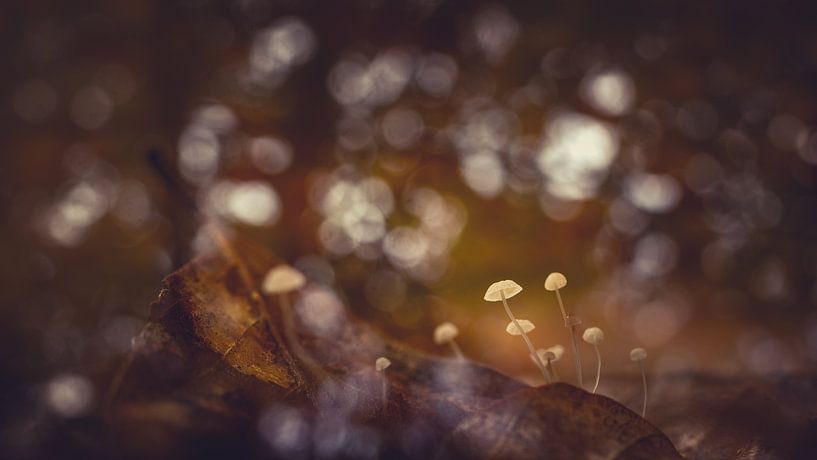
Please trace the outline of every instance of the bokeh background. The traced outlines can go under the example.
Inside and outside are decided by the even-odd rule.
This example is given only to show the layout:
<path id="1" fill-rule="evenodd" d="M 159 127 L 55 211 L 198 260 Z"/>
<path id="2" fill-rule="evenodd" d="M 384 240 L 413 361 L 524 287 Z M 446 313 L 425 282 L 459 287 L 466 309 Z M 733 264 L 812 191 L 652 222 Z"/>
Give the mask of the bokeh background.
<path id="1" fill-rule="evenodd" d="M 817 359 L 817 22 L 806 1 L 649 2 L 561 1 L 474 2 L 454 0 L 285 0 L 89 1 L 12 1 L 0 17 L 2 132 L 0 139 L 0 365 L 2 440 L 8 452 L 36 456 L 43 433 L 61 421 L 94 413 L 133 336 L 142 329 L 163 277 L 205 248 L 200 228 L 206 218 L 223 221 L 233 235 L 259 242 L 304 272 L 313 283 L 298 296 L 298 306 L 316 311 L 338 302 L 392 335 L 434 353 L 449 354 L 430 340 L 434 326 L 445 319 L 460 325 L 460 344 L 469 357 L 536 384 L 537 374 L 520 339 L 506 335 L 503 309 L 481 299 L 489 283 L 509 277 L 526 289 L 510 302 L 517 315 L 537 324 L 531 338 L 540 347 L 569 343 L 554 296 L 542 287 L 550 271 L 563 271 L 570 281 L 563 293 L 568 309 L 605 330 L 605 370 L 634 373 L 626 352 L 636 345 L 650 350 L 649 372 L 691 371 L 760 377 L 814 370 Z M 569 359 L 557 364 L 563 378 L 574 378 Z M 166 164 L 178 181 L 168 181 L 156 164 Z"/>

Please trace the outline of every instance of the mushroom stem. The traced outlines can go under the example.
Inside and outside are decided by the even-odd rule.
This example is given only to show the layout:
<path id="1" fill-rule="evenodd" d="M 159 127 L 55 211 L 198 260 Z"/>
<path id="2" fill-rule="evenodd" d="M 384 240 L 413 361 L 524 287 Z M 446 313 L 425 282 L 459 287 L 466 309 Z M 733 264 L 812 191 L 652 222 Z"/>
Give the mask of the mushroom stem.
<path id="1" fill-rule="evenodd" d="M 580 322 L 577 317 L 571 316 L 567 320 L 573 320 L 569 326 L 571 334 L 571 343 L 572 345 L 577 375 L 578 386 L 583 389 L 583 375 L 581 357 L 579 353 L 578 340 L 578 326 Z"/>
<path id="2" fill-rule="evenodd" d="M 382 402 L 382 409 L 385 414 L 388 406 L 388 382 L 385 373 L 381 376 L 382 380 L 382 396 L 381 394 Z"/>
<path id="3" fill-rule="evenodd" d="M 643 391 L 643 398 L 642 413 L 641 411 L 642 418 L 645 418 L 647 406 L 647 385 L 646 374 L 643 359 L 639 363 L 642 377 Z"/>
<path id="4" fill-rule="evenodd" d="M 507 314 L 516 327 L 520 332 L 525 342 L 529 349 L 530 353 L 534 358 L 536 364 L 539 368 L 546 382 L 550 382 L 551 378 L 545 366 L 536 352 L 534 347 L 523 328 L 520 325 L 508 306 L 504 292 L 500 291 L 501 300 Z"/>
<path id="5" fill-rule="evenodd" d="M 462 361 L 465 358 L 461 349 L 454 339 L 451 339 L 448 343 L 454 352 L 458 360 Z"/>
<path id="6" fill-rule="evenodd" d="M 555 289 L 555 291 L 557 298 L 558 303 L 566 325 L 567 325 L 568 316 L 561 297 L 559 289 Z"/>
<path id="7" fill-rule="evenodd" d="M 297 359 L 316 377 L 325 377 L 327 374 L 321 366 L 309 354 L 302 346 L 295 332 L 295 322 L 292 307 L 287 293 L 279 293 L 279 304 L 284 324 L 284 333 L 287 344 Z"/>
<path id="8" fill-rule="evenodd" d="M 558 380 L 558 376 L 553 366 L 552 365 L 552 360 L 547 358 L 547 362 L 546 367 L 551 377 L 551 383 Z"/>
<path id="9" fill-rule="evenodd" d="M 600 380 L 601 364 L 602 366 L 601 355 L 599 349 L 597 345 L 593 345 L 597 356 L 597 372 L 596 377 L 595 384 L 593 388 L 592 393 L 595 394 L 599 385 Z"/>

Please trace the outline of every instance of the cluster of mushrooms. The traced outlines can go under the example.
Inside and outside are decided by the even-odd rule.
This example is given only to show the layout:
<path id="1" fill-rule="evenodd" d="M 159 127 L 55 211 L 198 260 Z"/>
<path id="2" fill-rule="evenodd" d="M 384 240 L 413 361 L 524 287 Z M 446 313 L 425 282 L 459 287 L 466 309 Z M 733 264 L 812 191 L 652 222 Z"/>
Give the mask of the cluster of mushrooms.
<path id="1" fill-rule="evenodd" d="M 559 360 L 564 352 L 564 347 L 558 345 L 545 349 L 536 349 L 527 334 L 535 328 L 534 324 L 528 320 L 518 319 L 514 316 L 506 300 L 519 294 L 523 289 L 520 285 L 511 280 L 504 280 L 492 284 L 487 290 L 484 296 L 484 300 L 491 302 L 501 301 L 506 313 L 511 320 L 505 329 L 509 334 L 522 336 L 534 363 L 541 371 L 547 383 L 552 383 L 556 377 L 552 363 Z M 577 315 L 567 313 L 559 290 L 567 286 L 567 279 L 562 273 L 554 272 L 549 274 L 544 283 L 544 289 L 555 293 L 565 326 L 570 332 L 570 339 L 575 362 L 578 386 L 584 389 L 583 374 L 578 339 L 581 320 Z M 604 341 L 604 332 L 598 327 L 588 327 L 582 334 L 582 339 L 587 343 L 593 346 L 597 358 L 596 375 L 595 382 L 591 391 L 595 394 L 599 386 L 602 362 L 599 346 Z M 647 391 L 646 374 L 643 362 L 648 355 L 643 348 L 633 348 L 630 353 L 630 359 L 634 362 L 638 362 L 642 376 L 643 392 L 642 418 L 646 415 L 647 399 Z"/>
<path id="2" fill-rule="evenodd" d="M 484 300 L 491 302 L 501 302 L 510 321 L 506 327 L 506 332 L 511 335 L 522 337 L 529 351 L 531 360 L 541 372 L 546 382 L 551 383 L 558 379 L 553 363 L 560 360 L 565 351 L 564 347 L 558 344 L 548 348 L 536 349 L 528 335 L 536 326 L 530 321 L 516 318 L 509 306 L 507 300 L 519 294 L 524 288 L 512 280 L 503 280 L 491 284 L 484 295 Z M 292 310 L 287 294 L 304 286 L 307 279 L 299 272 L 288 265 L 280 265 L 269 271 L 263 283 L 262 290 L 267 294 L 277 295 L 281 309 L 289 344 L 295 353 L 307 366 L 319 368 L 302 348 L 294 333 Z M 559 291 L 567 285 L 567 278 L 562 273 L 554 272 L 549 274 L 544 283 L 545 289 L 555 293 L 565 326 L 570 332 L 570 338 L 575 362 L 578 386 L 584 389 L 582 366 L 578 346 L 579 327 L 582 323 L 578 316 L 567 313 Z M 457 326 L 450 322 L 443 322 L 434 330 L 433 339 L 437 345 L 446 345 L 450 347 L 458 360 L 465 360 L 464 354 L 455 340 L 459 333 Z M 592 391 L 595 394 L 599 386 L 602 362 L 599 346 L 604 341 L 604 333 L 599 327 L 589 327 L 582 333 L 582 339 L 594 347 L 597 359 L 596 376 Z M 635 348 L 630 351 L 630 359 L 639 364 L 643 387 L 643 402 L 641 414 L 645 418 L 647 405 L 647 384 L 644 363 L 648 353 L 642 348 Z M 382 385 L 382 404 L 385 411 L 388 399 L 388 382 L 384 374 L 392 362 L 386 357 L 382 356 L 375 360 L 375 370 L 381 375 Z"/>

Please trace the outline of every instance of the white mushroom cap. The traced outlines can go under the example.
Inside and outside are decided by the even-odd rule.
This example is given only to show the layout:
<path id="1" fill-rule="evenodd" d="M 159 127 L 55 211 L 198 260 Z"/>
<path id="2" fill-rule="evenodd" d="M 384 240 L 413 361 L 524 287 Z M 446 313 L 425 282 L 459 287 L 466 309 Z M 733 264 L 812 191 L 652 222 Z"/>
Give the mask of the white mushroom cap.
<path id="1" fill-rule="evenodd" d="M 433 337 L 434 341 L 437 345 L 441 345 L 449 342 L 458 336 L 458 330 L 457 326 L 450 322 L 444 322 L 439 325 L 435 329 Z"/>
<path id="2" fill-rule="evenodd" d="M 383 371 L 391 365 L 391 362 L 388 358 L 384 357 L 378 357 L 375 362 L 375 368 L 378 372 L 382 372 Z"/>
<path id="3" fill-rule="evenodd" d="M 502 293 L 506 299 L 513 297 L 523 290 L 522 286 L 511 280 L 501 280 L 503 281 L 496 282 L 490 285 L 484 296 L 484 300 L 494 302 L 502 300 Z"/>
<path id="4" fill-rule="evenodd" d="M 265 293 L 272 294 L 277 294 L 289 292 L 300 288 L 304 286 L 306 282 L 305 277 L 297 270 L 285 264 L 282 264 L 275 267 L 268 272 L 263 283 L 262 288 Z"/>
<path id="5" fill-rule="evenodd" d="M 513 321 L 509 322 L 506 327 L 506 331 L 508 334 L 517 336 L 522 335 L 523 331 L 527 333 L 535 329 L 535 325 L 530 321 L 522 319 L 518 319 L 517 321 L 522 330 L 522 332 L 516 325 Z"/>
<path id="6" fill-rule="evenodd" d="M 584 341 L 592 345 L 598 345 L 602 343 L 604 339 L 604 335 L 602 330 L 597 327 L 590 327 L 584 331 L 582 337 Z"/>
<path id="7" fill-rule="evenodd" d="M 545 351 L 553 354 L 555 356 L 550 361 L 555 362 L 559 360 L 563 355 L 565 351 L 565 348 L 561 345 L 557 344 L 544 350 Z"/>
<path id="8" fill-rule="evenodd" d="M 561 273 L 557 272 L 551 272 L 547 277 L 544 283 L 545 289 L 549 291 L 554 291 L 558 289 L 564 288 L 567 284 L 567 280 L 565 276 Z"/>
<path id="9" fill-rule="evenodd" d="M 554 362 L 558 360 L 557 354 L 551 349 L 545 349 L 541 348 L 536 350 L 536 353 L 541 361 L 544 363 L 548 361 Z M 534 357 L 532 355 L 531 359 L 535 361 Z"/>
<path id="10" fill-rule="evenodd" d="M 630 351 L 630 359 L 633 361 L 642 361 L 646 359 L 647 357 L 647 353 L 645 349 L 641 348 L 635 348 Z"/>

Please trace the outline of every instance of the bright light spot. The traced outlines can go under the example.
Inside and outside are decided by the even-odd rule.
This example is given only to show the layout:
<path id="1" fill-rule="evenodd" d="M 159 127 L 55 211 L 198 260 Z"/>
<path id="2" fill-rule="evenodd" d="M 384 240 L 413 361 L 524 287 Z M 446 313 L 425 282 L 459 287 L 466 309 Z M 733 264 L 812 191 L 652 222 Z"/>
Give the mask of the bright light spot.
<path id="1" fill-rule="evenodd" d="M 628 178 L 625 185 L 625 193 L 629 201 L 638 208 L 645 211 L 655 213 L 665 213 L 673 209 L 681 199 L 682 191 L 680 186 L 676 180 L 670 176 L 645 173 L 635 173 Z"/>
<path id="2" fill-rule="evenodd" d="M 386 141 L 394 147 L 400 149 L 405 149 L 410 147 L 416 143 L 422 135 L 424 130 L 424 125 L 423 120 L 417 112 L 407 109 L 397 108 L 389 111 L 384 115 L 382 123 L 382 133 Z"/>
<path id="3" fill-rule="evenodd" d="M 46 393 L 46 399 L 48 404 L 55 412 L 64 417 L 75 417 L 86 413 L 89 409 L 94 397 L 94 388 L 91 382 L 86 378 L 82 376 L 73 374 L 63 374 L 55 377 L 47 384 Z"/>
<path id="4" fill-rule="evenodd" d="M 460 173 L 467 185 L 478 194 L 484 198 L 493 198 L 501 193 L 505 185 L 505 170 L 498 156 L 490 151 L 474 154 L 467 156 L 462 160 L 460 168 Z"/>
<path id="5" fill-rule="evenodd" d="M 483 8 L 477 15 L 474 22 L 474 31 L 477 45 L 484 54 L 489 62 L 498 63 L 512 47 L 519 33 L 519 24 L 515 18 L 503 7 L 497 5 L 493 5 L 488 7 Z"/>
<path id="6" fill-rule="evenodd" d="M 208 193 L 208 203 L 212 209 L 224 217 L 240 223 L 258 226 L 272 226 L 278 221 L 281 211 L 281 203 L 277 193 L 271 186 L 263 182 L 258 181 L 236 182 L 227 180 L 217 183 Z"/>
<path id="7" fill-rule="evenodd" d="M 269 86 L 275 86 L 296 66 L 304 64 L 312 55 L 316 46 L 316 37 L 310 28 L 297 18 L 288 17 L 279 20 L 256 35 L 253 41 L 249 59 L 252 78 L 257 83 Z"/>
<path id="8" fill-rule="evenodd" d="M 388 233 L 383 242 L 384 251 L 387 256 L 394 266 L 402 268 L 411 269 L 423 261 L 429 249 L 429 242 L 425 235 L 419 230 L 408 227 L 397 227 Z"/>
<path id="9" fill-rule="evenodd" d="M 75 246 L 82 241 L 88 228 L 102 217 L 108 209 L 111 197 L 107 196 L 103 187 L 91 182 L 81 182 L 69 190 L 63 199 L 51 208 L 45 215 L 45 231 L 48 237 L 58 244 L 64 246 Z"/>
<path id="10" fill-rule="evenodd" d="M 178 146 L 179 152 L 179 168 L 184 178 L 192 182 L 200 183 L 208 180 L 215 176 L 218 168 L 221 148 L 216 134 L 212 131 L 205 128 L 192 126 L 187 128 L 181 135 Z"/>
<path id="11" fill-rule="evenodd" d="M 345 318 L 342 304 L 339 298 L 332 290 L 327 287 L 321 286 L 309 286 L 303 290 L 300 297 L 295 304 L 295 309 L 302 324 L 316 334 L 325 336 L 329 336 L 339 331 Z"/>
<path id="12" fill-rule="evenodd" d="M 444 97 L 450 94 L 458 76 L 458 67 L 455 61 L 449 56 L 438 53 L 431 53 L 423 57 L 415 77 L 417 83 L 419 87 L 429 94 L 436 97 Z"/>
<path id="13" fill-rule="evenodd" d="M 592 197 L 605 178 L 607 170 L 617 154 L 619 140 L 615 131 L 608 126 L 588 116 L 576 113 L 565 113 L 552 120 L 546 125 L 544 141 L 537 159 L 539 169 L 547 180 L 547 189 L 550 194 L 561 199 L 577 201 Z"/>
<path id="14" fill-rule="evenodd" d="M 607 115 L 616 116 L 624 114 L 632 108 L 635 98 L 635 86 L 632 80 L 624 71 L 614 69 L 588 75 L 582 82 L 580 92 L 586 102 L 598 111 Z"/>
<path id="15" fill-rule="evenodd" d="M 337 101 L 346 106 L 376 107 L 390 103 L 397 99 L 402 93 L 410 78 L 414 68 L 413 57 L 406 52 L 398 49 L 391 49 L 379 55 L 370 62 L 364 57 L 359 55 L 351 56 L 343 60 L 334 67 L 328 78 L 328 84 L 330 92 Z"/>
<path id="16" fill-rule="evenodd" d="M 44 80 L 34 79 L 25 82 L 15 89 L 12 100 L 15 111 L 19 117 L 28 122 L 33 123 L 42 121 L 49 117 L 56 109 L 58 104 L 58 94 L 51 84 Z"/>
<path id="17" fill-rule="evenodd" d="M 293 155 L 292 149 L 286 141 L 270 136 L 256 137 L 250 141 L 249 149 L 251 158 L 256 167 L 261 171 L 267 174 L 276 174 L 285 171 L 290 165 L 292 161 Z"/>
<path id="18" fill-rule="evenodd" d="M 76 92 L 71 100 L 70 111 L 71 117 L 75 124 L 83 129 L 91 131 L 101 128 L 109 119 L 113 113 L 113 102 L 108 94 L 100 88 L 96 86 L 91 86 L 80 89 Z"/>
<path id="19" fill-rule="evenodd" d="M 233 130 L 238 123 L 237 117 L 229 107 L 221 104 L 214 104 L 198 109 L 193 118 L 193 125 L 212 131 L 217 134 L 225 134 Z"/>
<path id="20" fill-rule="evenodd" d="M 637 274 L 643 277 L 659 277 L 668 274 L 674 267 L 676 263 L 678 254 L 678 248 L 676 243 L 672 239 L 665 235 L 660 233 L 651 233 L 638 240 L 635 247 L 634 254 L 634 258 L 632 262 L 632 270 Z"/>
<path id="21" fill-rule="evenodd" d="M 497 153 L 508 145 L 514 134 L 518 120 L 513 112 L 501 108 L 491 107 L 480 110 L 473 110 L 467 106 L 463 112 L 464 122 L 452 131 L 451 135 L 459 153 L 463 155 L 479 154 L 485 151 Z M 485 102 L 480 100 L 473 100 L 470 105 L 481 105 Z"/>
<path id="22" fill-rule="evenodd" d="M 276 453 L 282 457 L 300 458 L 308 453 L 310 442 L 310 427 L 299 409 L 282 406 L 278 406 L 268 410 L 262 415 L 258 422 L 258 430 L 263 438 L 272 446 Z"/>
<path id="23" fill-rule="evenodd" d="M 802 144 L 798 151 L 802 159 L 808 163 L 813 165 L 817 165 L 817 131 L 813 131 Z"/>

